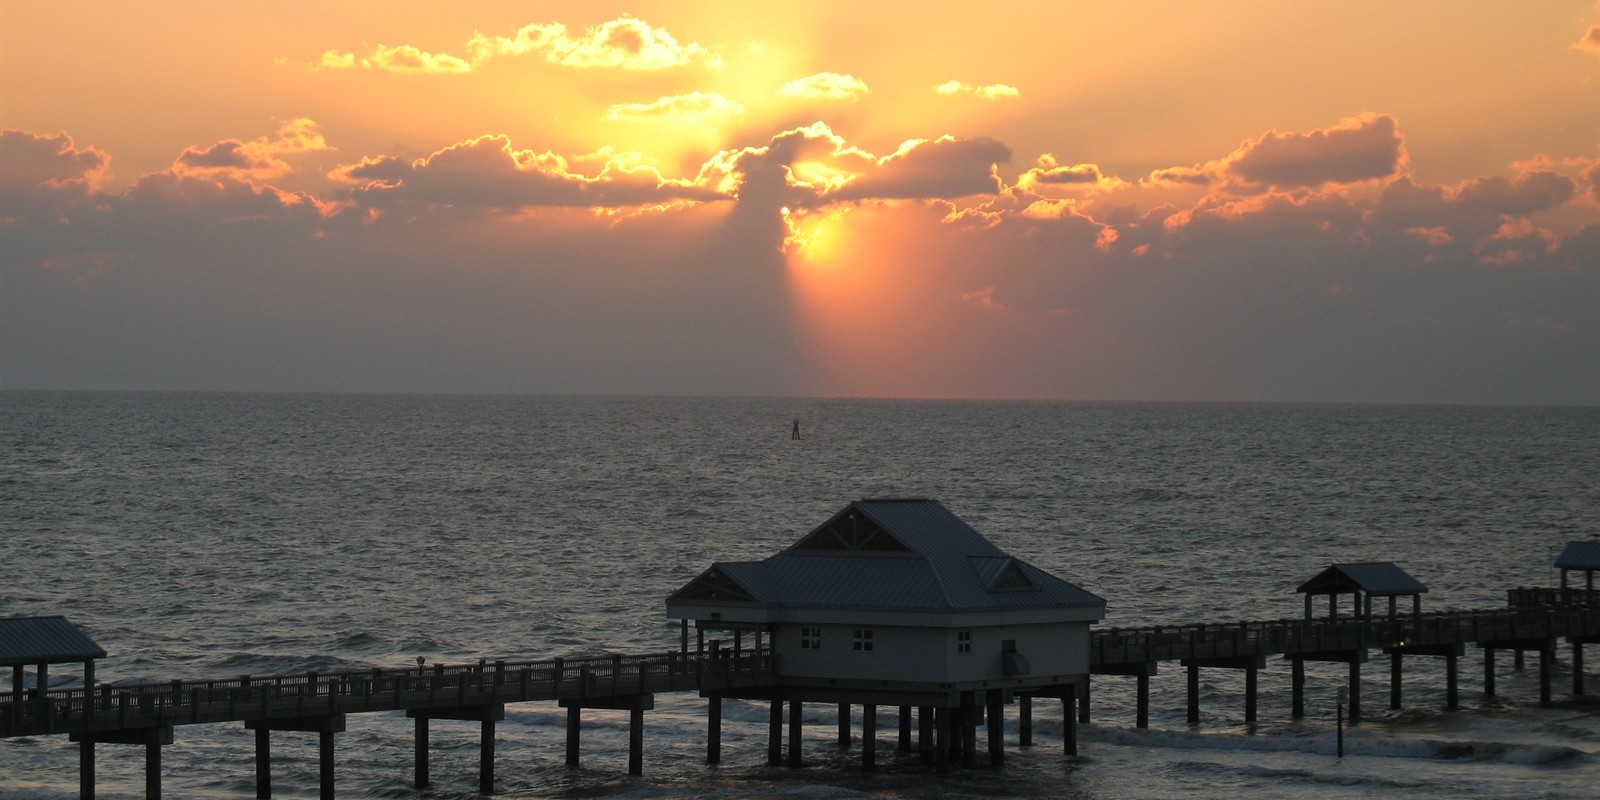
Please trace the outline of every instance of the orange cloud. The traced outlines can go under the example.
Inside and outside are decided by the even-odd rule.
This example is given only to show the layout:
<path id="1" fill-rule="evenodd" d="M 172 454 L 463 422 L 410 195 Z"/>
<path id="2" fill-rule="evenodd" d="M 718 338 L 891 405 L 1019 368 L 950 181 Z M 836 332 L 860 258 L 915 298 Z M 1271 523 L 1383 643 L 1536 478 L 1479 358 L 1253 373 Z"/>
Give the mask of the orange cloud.
<path id="1" fill-rule="evenodd" d="M 1128 187 L 1127 181 L 1103 173 L 1099 165 L 1090 163 L 1070 165 L 1060 165 L 1053 153 L 1039 156 L 1035 167 L 1023 173 L 1019 178 L 1017 186 L 1021 190 L 1037 193 L 1045 193 L 1054 189 L 1093 189 L 1105 192 Z"/>
<path id="2" fill-rule="evenodd" d="M 54 189 L 71 188 L 78 192 L 97 189 L 109 165 L 110 156 L 92 147 L 80 149 L 65 133 L 50 136 L 9 129 L 0 132 L 0 185 L 7 193 L 32 190 L 36 188 Z"/>
<path id="3" fill-rule="evenodd" d="M 1011 311 L 1008 307 L 994 299 L 995 286 L 991 285 L 978 290 L 964 293 L 960 297 L 961 301 L 972 305 L 989 312 L 1004 313 Z"/>
<path id="4" fill-rule="evenodd" d="M 273 138 L 263 136 L 247 142 L 236 138 L 223 140 L 203 149 L 192 146 L 185 149 L 171 166 L 174 172 L 190 175 L 208 175 L 227 174 L 241 180 L 266 180 L 288 174 L 293 168 L 283 157 L 304 153 L 331 150 L 316 122 L 308 118 L 299 118 L 282 124 Z"/>
<path id="5" fill-rule="evenodd" d="M 1581 52 L 1586 52 L 1600 55 L 1600 25 L 1592 25 L 1579 40 L 1570 45 L 1571 49 Z"/>
<path id="6" fill-rule="evenodd" d="M 1333 127 L 1300 134 L 1271 131 L 1256 139 L 1249 140 L 1215 166 L 1214 170 L 1248 186 L 1287 188 L 1314 188 L 1329 184 L 1348 184 L 1391 177 L 1399 173 L 1407 160 L 1396 120 L 1390 115 L 1365 114 L 1344 121 Z"/>
<path id="7" fill-rule="evenodd" d="M 934 140 L 912 140 L 905 143 L 893 154 L 875 160 L 875 169 L 862 174 L 859 178 L 829 195 L 833 199 L 877 198 L 881 199 L 956 198 L 999 192 L 1003 185 L 997 173 L 997 165 L 1010 161 L 1011 149 L 996 140 L 985 137 L 962 139 L 946 135 Z"/>
<path id="8" fill-rule="evenodd" d="M 509 37 L 489 36 L 477 32 L 467 45 L 476 63 L 501 55 L 541 54 L 550 63 L 575 68 L 615 68 L 646 71 L 682 67 L 697 63 L 710 68 L 721 68 L 721 55 L 696 43 L 681 44 L 668 32 L 635 18 L 625 16 L 587 29 L 582 35 L 572 36 L 564 25 L 557 23 L 527 25 Z"/>
<path id="9" fill-rule="evenodd" d="M 1571 179 L 1548 171 L 1533 171 L 1521 174 L 1514 180 L 1496 176 L 1472 179 L 1453 188 L 1418 185 L 1405 177 L 1386 187 L 1377 202 L 1376 211 L 1380 220 L 1404 229 L 1433 231 L 1432 241 L 1478 241 L 1497 235 L 1506 219 L 1526 216 L 1556 208 L 1568 202 L 1577 193 L 1577 183 Z"/>
<path id="10" fill-rule="evenodd" d="M 1152 184 L 1205 186 L 1210 185 L 1216 181 L 1216 176 L 1205 169 L 1197 167 L 1173 167 L 1153 170 L 1146 179 Z"/>
<path id="11" fill-rule="evenodd" d="M 1015 87 L 1004 84 L 974 85 L 952 80 L 934 87 L 934 91 L 938 94 L 946 96 L 964 95 L 975 96 L 986 100 L 1013 99 L 1020 96 L 1020 91 Z"/>
<path id="12" fill-rule="evenodd" d="M 779 89 L 783 96 L 813 99 L 842 100 L 856 100 L 869 92 L 868 84 L 854 76 L 830 72 L 824 72 L 791 81 Z"/>
<path id="13" fill-rule="evenodd" d="M 413 203 L 469 209 L 507 209 L 544 206 L 607 207 L 646 205 L 681 199 L 717 200 L 720 196 L 686 181 L 666 179 L 655 168 L 614 157 L 597 175 L 587 176 L 572 170 L 564 156 L 514 148 L 506 135 L 485 135 L 438 150 L 427 157 L 409 162 L 386 156 L 364 158 L 356 164 L 340 166 L 330 175 L 337 180 L 360 184 L 354 191 L 357 199 L 368 204 Z"/>
<path id="14" fill-rule="evenodd" d="M 561 23 L 529 24 L 509 36 L 491 36 L 477 31 L 466 43 L 468 57 L 426 51 L 411 45 L 378 45 L 366 56 L 334 49 L 324 52 L 315 67 L 323 69 L 347 69 L 362 68 L 413 74 L 457 74 L 470 72 L 489 59 L 502 56 L 541 55 L 550 63 L 577 69 L 607 68 L 640 71 L 663 70 L 697 63 L 709 68 L 721 68 L 720 55 L 695 43 L 681 44 L 668 32 L 633 17 L 623 17 L 588 28 L 582 35 L 573 35 Z"/>
<path id="15" fill-rule="evenodd" d="M 424 51 L 411 45 L 389 46 L 379 43 L 369 55 L 359 57 L 352 53 L 329 50 L 323 54 L 318 64 L 321 69 L 352 69 L 357 67 L 401 73 L 424 74 L 459 74 L 471 71 L 474 65 L 458 56 Z"/>
<path id="16" fill-rule="evenodd" d="M 934 140 L 909 140 L 894 153 L 880 157 L 851 145 L 822 122 L 777 134 L 768 145 L 721 152 L 706 163 L 696 182 L 735 196 L 743 203 L 753 203 L 776 212 L 780 207 L 813 208 L 835 202 L 880 199 L 951 199 L 1000 191 L 1001 184 L 995 165 L 1009 161 L 1011 150 L 995 140 L 984 138 L 966 139 L 944 136 Z"/>
<path id="17" fill-rule="evenodd" d="M 694 92 L 689 94 L 665 97 L 651 103 L 616 104 L 610 107 L 602 118 L 613 121 L 674 121 L 703 122 L 726 117 L 736 117 L 744 114 L 744 106 L 715 92 L 706 93 Z"/>

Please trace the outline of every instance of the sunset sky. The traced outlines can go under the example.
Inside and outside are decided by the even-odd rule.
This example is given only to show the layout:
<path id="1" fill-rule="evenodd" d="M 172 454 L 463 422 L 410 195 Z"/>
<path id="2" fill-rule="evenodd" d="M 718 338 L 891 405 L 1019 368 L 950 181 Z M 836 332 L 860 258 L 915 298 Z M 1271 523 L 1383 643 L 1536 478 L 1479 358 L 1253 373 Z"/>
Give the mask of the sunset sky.
<path id="1" fill-rule="evenodd" d="M 1056 399 L 1600 404 L 1600 6 L 1592 0 L 1389 2 L 629 2 L 0 2 L 0 389 L 97 389 L 492 392 Z"/>

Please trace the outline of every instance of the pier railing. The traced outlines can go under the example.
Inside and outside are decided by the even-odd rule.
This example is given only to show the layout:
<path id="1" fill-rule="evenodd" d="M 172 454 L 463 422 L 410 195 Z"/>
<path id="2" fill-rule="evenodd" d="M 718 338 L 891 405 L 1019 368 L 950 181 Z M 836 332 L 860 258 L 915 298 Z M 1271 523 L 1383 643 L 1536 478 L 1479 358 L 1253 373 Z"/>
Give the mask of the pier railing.
<path id="1" fill-rule="evenodd" d="M 1188 659 L 1207 659 L 1280 655 L 1308 655 L 1366 649 L 1540 640 L 1568 636 L 1589 636 L 1600 633 L 1600 607 L 1542 605 L 1485 611 L 1440 612 L 1365 619 L 1288 619 L 1234 623 L 1098 629 L 1091 634 L 1091 664 L 1097 666 Z"/>
<path id="2" fill-rule="evenodd" d="M 24 735 L 131 729 L 240 720 L 266 720 L 378 711 L 454 708 L 527 701 L 604 699 L 664 692 L 752 686 L 772 681 L 774 662 L 770 652 L 705 654 L 669 652 L 645 655 L 616 655 L 532 661 L 483 661 L 473 664 L 361 670 L 262 677 L 242 676 L 233 679 L 129 684 L 29 692 L 19 701 L 10 694 L 0 694 L 0 738 Z"/>
<path id="3" fill-rule="evenodd" d="M 1592 590 L 1577 588 L 1520 587 L 1507 590 L 1509 607 L 1580 605 L 1600 606 L 1600 590 Z"/>

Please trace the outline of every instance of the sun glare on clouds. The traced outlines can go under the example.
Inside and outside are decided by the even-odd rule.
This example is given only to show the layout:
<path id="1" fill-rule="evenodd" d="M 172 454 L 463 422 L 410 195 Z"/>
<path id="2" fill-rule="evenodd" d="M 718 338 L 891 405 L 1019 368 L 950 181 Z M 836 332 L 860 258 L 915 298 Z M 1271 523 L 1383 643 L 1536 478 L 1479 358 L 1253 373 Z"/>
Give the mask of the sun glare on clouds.
<path id="1" fill-rule="evenodd" d="M 1167 6 L 1162 14 L 1081 5 L 1033 4 L 1026 18 L 971 6 L 931 15 L 911 4 L 834 2 L 756 9 L 649 0 L 628 10 L 533 1 L 513 9 L 465 2 L 447 13 L 421 4 L 378 8 L 358 0 L 243 30 L 225 47 L 204 36 L 229 27 L 230 12 L 211 6 L 183 16 L 104 9 L 103 21 L 124 37 L 83 30 L 82 57 L 57 63 L 32 32 L 70 29 L 63 17 L 30 6 L 7 28 L 0 69 L 37 78 L 10 84 L 0 115 L 0 269 L 42 285 L 68 277 L 92 287 L 149 283 L 141 292 L 229 308 L 215 293 L 261 287 L 274 273 L 257 269 L 246 287 L 206 259 L 218 252 L 248 251 L 253 264 L 294 263 L 293 280 L 391 286 L 420 305 L 445 283 L 465 310 L 488 277 L 530 290 L 525 307 L 574 327 L 562 341 L 608 343 L 558 363 L 594 379 L 611 356 L 688 392 L 714 372 L 734 388 L 763 347 L 804 340 L 824 384 L 751 381 L 747 390 L 951 396 L 1248 397 L 1360 397 L 1469 399 L 1516 394 L 1583 396 L 1590 384 L 1535 375 L 1519 365 L 1593 363 L 1592 264 L 1600 262 L 1600 122 L 1591 115 L 1598 6 L 1532 14 L 1472 0 L 1445 21 L 1429 4 L 1320 7 Z M 1427 392 L 1406 358 L 1437 351 L 1461 354 L 1440 369 L 1456 382 Z M 36 307 L 74 318 L 22 283 L 5 309 L 15 321 Z M 139 24 L 155 24 L 193 47 L 143 51 Z M 0 331 L 13 341 L 48 341 L 49 335 L 14 321 Z M 543 374 L 502 363 L 495 374 Z M 1363 366 L 1312 372 L 1311 362 Z M 626 387 L 622 372 L 593 385 Z"/>

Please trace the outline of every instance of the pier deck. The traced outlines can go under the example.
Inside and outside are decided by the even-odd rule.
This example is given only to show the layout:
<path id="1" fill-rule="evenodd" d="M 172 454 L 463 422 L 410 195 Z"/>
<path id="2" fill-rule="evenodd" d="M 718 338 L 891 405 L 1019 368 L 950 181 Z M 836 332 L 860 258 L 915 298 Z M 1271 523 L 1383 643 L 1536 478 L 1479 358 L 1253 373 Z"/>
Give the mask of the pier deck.
<path id="1" fill-rule="evenodd" d="M 493 728 L 509 703 L 555 701 L 568 709 L 568 764 L 578 764 L 578 710 L 587 707 L 631 710 L 630 773 L 640 772 L 642 716 L 658 693 L 695 692 L 712 699 L 709 760 L 716 761 L 721 696 L 782 687 L 781 667 L 768 649 L 689 651 L 684 648 L 664 653 L 426 666 L 212 680 L 105 684 L 89 687 L 0 694 L 0 738 L 64 734 L 79 742 L 83 796 L 93 797 L 94 743 L 144 744 L 147 749 L 147 797 L 160 797 L 160 747 L 171 743 L 173 726 L 242 721 L 257 734 L 258 797 L 270 797 L 270 730 L 316 731 L 322 735 L 323 797 L 333 797 L 333 734 L 343 729 L 346 714 L 405 710 L 417 723 L 416 786 L 427 786 L 427 724 L 430 719 L 476 720 L 483 724 L 480 792 L 493 792 Z M 1448 708 L 1456 707 L 1456 661 L 1469 644 L 1484 650 L 1484 694 L 1494 695 L 1494 651 L 1505 649 L 1539 653 L 1541 702 L 1549 705 L 1551 666 L 1560 639 L 1572 646 L 1573 694 L 1583 695 L 1583 643 L 1600 643 L 1600 603 L 1567 601 L 1573 593 L 1511 589 L 1507 608 L 1356 618 L 1287 619 L 1094 630 L 1090 643 L 1090 675 L 1133 675 L 1139 680 L 1138 727 L 1147 727 L 1149 679 L 1161 662 L 1180 662 L 1188 671 L 1190 723 L 1199 722 L 1198 671 L 1202 667 L 1246 670 L 1246 721 L 1255 722 L 1256 674 L 1272 656 L 1290 660 L 1294 669 L 1293 714 L 1303 714 L 1304 661 L 1349 663 L 1351 719 L 1359 718 L 1360 666 L 1374 649 L 1392 656 L 1391 708 L 1400 708 L 1401 656 L 1443 656 L 1449 665 Z M 1073 702 L 1079 703 L 1078 721 L 1088 721 L 1089 695 L 1087 684 L 1064 696 L 1069 718 Z M 1023 742 L 1029 742 L 1031 697 L 1021 693 Z M 772 748 L 776 748 L 778 701 L 773 700 Z M 910 730 L 902 718 L 902 747 Z M 791 749 L 798 746 L 791 720 Z M 871 704 L 862 723 L 870 727 Z"/>
<path id="2" fill-rule="evenodd" d="M 675 651 L 648 655 L 620 655 L 519 662 L 496 661 L 465 665 L 440 665 L 401 669 L 377 669 L 256 678 L 247 676 L 221 680 L 157 682 L 47 691 L 19 704 L 0 694 L 0 738 L 31 735 L 100 733 L 169 726 L 237 721 L 288 720 L 341 714 L 466 708 L 531 701 L 559 701 L 579 705 L 597 704 L 617 698 L 718 688 L 733 689 L 764 685 L 772 680 L 772 657 L 749 652 L 712 659 Z"/>

